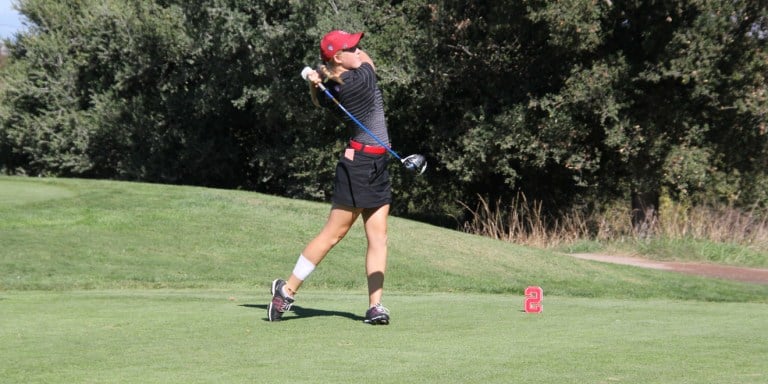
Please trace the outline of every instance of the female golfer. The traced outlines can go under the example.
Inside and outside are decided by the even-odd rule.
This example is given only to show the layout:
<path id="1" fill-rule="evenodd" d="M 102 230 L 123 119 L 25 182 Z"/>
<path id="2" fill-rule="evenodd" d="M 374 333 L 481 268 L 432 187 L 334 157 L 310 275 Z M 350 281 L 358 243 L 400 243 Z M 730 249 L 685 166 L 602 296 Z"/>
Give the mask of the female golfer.
<path id="1" fill-rule="evenodd" d="M 387 258 L 387 221 L 391 200 L 391 186 L 387 169 L 388 157 L 387 150 L 361 129 L 347 116 L 340 114 L 349 130 L 351 138 L 336 167 L 335 182 L 331 211 L 324 226 L 318 235 L 308 243 L 300 255 L 288 280 L 277 279 L 272 282 L 271 291 L 273 297 L 268 310 L 269 321 L 279 321 L 294 302 L 294 296 L 302 284 L 335 245 L 342 240 L 358 217 L 362 215 L 367 240 L 366 269 L 369 298 L 369 308 L 365 314 L 365 323 L 387 325 L 390 321 L 389 312 L 381 303 Z M 324 81 L 325 86 L 344 107 L 384 143 L 390 144 L 384 112 L 383 99 L 377 84 L 374 65 L 371 58 L 357 46 L 364 33 L 351 33 L 335 30 L 326 34 L 321 41 L 320 51 L 324 65 L 307 75 L 314 104 L 320 106 L 321 102 L 317 96 L 317 85 Z M 338 111 L 332 103 L 322 99 L 324 106 L 334 111 Z"/>

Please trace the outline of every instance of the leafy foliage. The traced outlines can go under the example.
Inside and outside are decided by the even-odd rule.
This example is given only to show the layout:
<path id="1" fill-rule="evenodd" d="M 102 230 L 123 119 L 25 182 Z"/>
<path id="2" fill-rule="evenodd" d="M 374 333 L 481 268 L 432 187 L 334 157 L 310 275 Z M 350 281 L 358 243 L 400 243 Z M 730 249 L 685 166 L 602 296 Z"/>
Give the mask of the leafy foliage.
<path id="1" fill-rule="evenodd" d="M 317 42 L 324 32 L 336 28 L 367 32 L 362 45 L 376 61 L 394 145 L 398 153 L 426 153 L 431 167 L 426 177 L 413 178 L 394 166 L 395 213 L 445 223 L 463 219 L 464 207 L 480 201 L 511 201 L 521 192 L 553 212 L 645 195 L 653 205 L 663 189 L 678 198 L 694 201 L 724 201 L 739 207 L 765 206 L 768 162 L 766 74 L 768 70 L 768 8 L 760 1 L 620 1 L 602 0 L 462 2 L 449 0 L 418 1 L 160 0 L 20 0 L 18 5 L 31 27 L 8 43 L 13 56 L 0 71 L 0 168 L 9 173 L 95 177 L 242 188 L 299 198 L 328 199 L 336 157 L 343 144 L 344 131 L 332 116 L 311 106 L 299 70 L 318 61 Z"/>

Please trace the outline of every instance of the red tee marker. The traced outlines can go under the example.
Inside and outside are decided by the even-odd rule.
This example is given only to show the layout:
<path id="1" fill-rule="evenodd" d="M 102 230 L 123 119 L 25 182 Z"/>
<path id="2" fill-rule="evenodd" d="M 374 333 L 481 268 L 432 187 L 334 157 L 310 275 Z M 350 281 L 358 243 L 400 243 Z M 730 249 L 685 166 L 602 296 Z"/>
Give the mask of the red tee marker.
<path id="1" fill-rule="evenodd" d="M 543 308 L 542 302 L 543 298 L 543 291 L 541 287 L 537 286 L 530 286 L 525 289 L 525 294 L 524 309 L 526 313 L 538 313 L 542 312 Z"/>

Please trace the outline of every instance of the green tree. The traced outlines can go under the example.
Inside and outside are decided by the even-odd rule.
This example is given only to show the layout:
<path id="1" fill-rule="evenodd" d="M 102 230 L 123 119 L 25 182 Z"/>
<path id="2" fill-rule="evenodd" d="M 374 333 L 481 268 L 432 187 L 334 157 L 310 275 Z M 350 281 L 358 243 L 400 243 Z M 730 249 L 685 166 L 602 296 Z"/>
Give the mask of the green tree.
<path id="1" fill-rule="evenodd" d="M 612 200 L 634 201 L 638 208 L 656 205 L 661 189 L 692 202 L 723 201 L 742 206 L 767 203 L 766 93 L 768 10 L 762 2 L 720 0 L 652 1 L 570 0 L 434 1 L 146 0 L 20 0 L 19 7 L 32 27 L 9 44 L 13 57 L 0 71 L 0 165 L 6 172 L 112 178 L 243 188 L 301 198 L 328 199 L 336 156 L 343 146 L 343 125 L 330 114 L 311 106 L 300 70 L 318 63 L 317 41 L 332 28 L 367 32 L 362 45 L 376 61 L 395 150 L 402 154 L 425 153 L 431 165 L 425 177 L 412 177 L 393 165 L 396 200 L 393 212 L 432 220 L 461 219 L 464 203 L 471 206 L 481 195 L 488 201 L 512 201 L 521 191 L 554 214 L 575 207 L 595 209 Z"/>
<path id="2" fill-rule="evenodd" d="M 661 186 L 697 198 L 733 199 L 749 180 L 762 180 L 765 161 L 765 6 L 757 2 L 701 1 L 622 2 L 573 0 L 554 2 L 547 1 L 476 3 L 444 1 L 426 5 L 420 19 L 429 56 L 422 64 L 416 88 L 422 92 L 404 104 L 411 105 L 411 115 L 433 111 L 427 118 L 434 152 L 445 167 L 446 184 L 459 186 L 457 196 L 470 201 L 474 193 L 510 200 L 521 190 L 555 210 L 580 204 L 632 198 L 638 208 L 656 205 Z M 742 194 L 740 204 L 748 205 L 760 200 L 753 192 Z M 688 160 L 674 161 L 682 155 Z"/>

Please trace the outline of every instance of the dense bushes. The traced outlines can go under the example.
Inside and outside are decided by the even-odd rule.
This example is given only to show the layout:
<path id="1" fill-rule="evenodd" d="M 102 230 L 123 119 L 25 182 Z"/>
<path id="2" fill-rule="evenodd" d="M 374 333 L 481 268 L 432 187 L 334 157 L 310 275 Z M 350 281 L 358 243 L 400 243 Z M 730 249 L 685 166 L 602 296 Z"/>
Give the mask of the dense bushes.
<path id="1" fill-rule="evenodd" d="M 7 173 L 109 178 L 241 188 L 302 198 L 326 199 L 342 133 L 338 122 L 309 104 L 306 84 L 297 76 L 303 65 L 316 63 L 318 37 L 331 28 L 367 31 L 362 45 L 376 60 L 395 147 L 400 153 L 425 153 L 431 164 L 427 177 L 412 178 L 393 167 L 396 195 L 395 213 L 444 222 L 460 215 L 481 196 L 491 202 L 510 202 L 520 193 L 544 204 L 545 214 L 599 206 L 618 199 L 657 206 L 660 190 L 685 201 L 723 201 L 735 206 L 766 206 L 766 145 L 768 9 L 757 1 L 614 1 L 604 0 L 459 2 L 455 1 L 405 1 L 94 0 L 21 0 L 18 7 L 31 23 L 29 29 L 8 42 L 13 56 L 0 71 L 0 168 Z"/>

